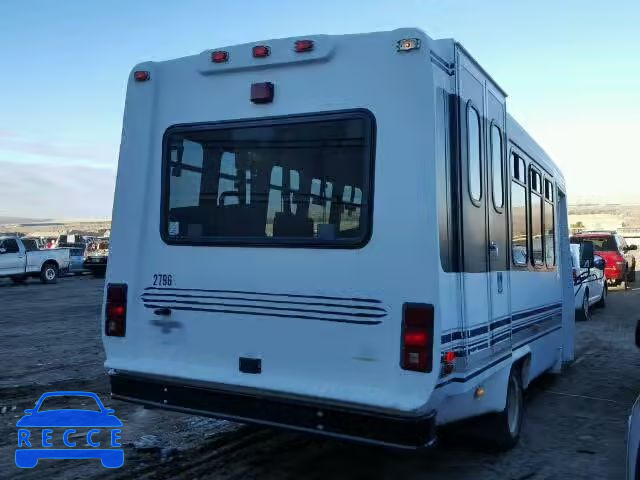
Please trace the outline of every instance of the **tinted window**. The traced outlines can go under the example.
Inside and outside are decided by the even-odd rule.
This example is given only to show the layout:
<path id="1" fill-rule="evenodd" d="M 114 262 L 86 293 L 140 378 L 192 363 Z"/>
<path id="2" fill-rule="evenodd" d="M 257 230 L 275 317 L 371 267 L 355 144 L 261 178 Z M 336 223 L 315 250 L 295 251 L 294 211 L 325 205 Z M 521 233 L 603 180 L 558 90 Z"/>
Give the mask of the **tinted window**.
<path id="1" fill-rule="evenodd" d="M 26 251 L 37 251 L 38 249 L 37 243 L 35 239 L 22 239 L 22 241 Z"/>
<path id="2" fill-rule="evenodd" d="M 480 121 L 478 112 L 471 105 L 468 109 L 468 172 L 469 194 L 474 201 L 479 201 L 482 193 L 481 180 L 482 173 L 481 164 Z"/>
<path id="3" fill-rule="evenodd" d="M 493 199 L 495 208 L 502 208 L 504 204 L 503 195 L 503 185 L 502 138 L 500 129 L 494 124 L 491 129 L 491 143 L 492 171 Z"/>
<path id="4" fill-rule="evenodd" d="M 372 153 L 371 124 L 369 117 L 361 114 L 345 114 L 339 118 L 306 120 L 296 123 L 272 121 L 261 125 L 179 128 L 169 132 L 166 153 L 166 188 L 168 196 L 163 228 L 166 239 L 171 243 L 208 243 L 245 244 L 250 243 L 357 244 L 364 240 L 370 228 L 368 214 L 370 202 L 369 173 Z"/>
<path id="5" fill-rule="evenodd" d="M 512 256 L 514 264 L 519 265 L 526 265 L 528 257 L 527 242 L 526 197 L 526 188 L 516 182 L 512 182 L 512 192 L 511 196 L 512 208 Z"/>
<path id="6" fill-rule="evenodd" d="M 532 247 L 532 258 L 534 265 L 540 265 L 544 264 L 544 258 L 542 234 L 542 198 L 533 192 L 530 196 L 531 214 L 530 218 L 531 222 L 530 227 Z"/>
<path id="7" fill-rule="evenodd" d="M 581 243 L 584 241 L 589 241 L 593 242 L 594 247 L 594 251 L 618 251 L 617 246 L 614 238 L 611 234 L 606 236 L 600 236 L 572 237 L 571 240 L 572 243 Z"/>
<path id="8" fill-rule="evenodd" d="M 545 247 L 545 259 L 547 266 L 551 266 L 555 265 L 555 238 L 554 213 L 553 204 L 545 201 L 544 204 L 544 231 L 545 239 L 544 243 Z"/>
<path id="9" fill-rule="evenodd" d="M 512 173 L 513 177 L 517 179 L 523 183 L 526 183 L 526 168 L 524 160 L 518 156 L 513 152 L 511 157 L 512 161 L 512 166 L 513 170 Z"/>
<path id="10" fill-rule="evenodd" d="M 539 173 L 534 170 L 530 170 L 531 176 L 530 174 L 531 181 L 530 186 L 531 190 L 538 192 L 541 192 L 541 184 L 540 180 L 541 178 Z"/>
<path id="11" fill-rule="evenodd" d="M 547 180 L 545 180 L 545 188 L 544 195 L 545 193 L 545 198 L 550 201 L 553 201 L 553 185 L 551 181 Z"/>
<path id="12" fill-rule="evenodd" d="M 4 248 L 6 251 L 6 253 L 17 253 L 19 252 L 19 248 L 16 240 L 14 239 L 6 239 L 2 241 L 0 241 L 0 248 Z"/>

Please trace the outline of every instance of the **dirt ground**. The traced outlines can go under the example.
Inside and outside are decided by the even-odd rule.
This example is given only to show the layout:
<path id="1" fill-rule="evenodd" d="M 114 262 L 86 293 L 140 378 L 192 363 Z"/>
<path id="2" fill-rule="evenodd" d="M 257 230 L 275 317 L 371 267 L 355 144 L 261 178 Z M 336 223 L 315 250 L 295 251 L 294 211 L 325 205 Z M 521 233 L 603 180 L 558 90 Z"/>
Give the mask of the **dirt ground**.
<path id="1" fill-rule="evenodd" d="M 93 478 L 194 479 L 461 479 L 624 479 L 627 417 L 635 397 L 640 393 L 640 353 L 633 344 L 633 330 L 640 315 L 640 289 L 610 291 L 607 307 L 596 312 L 591 321 L 577 324 L 577 361 L 560 377 L 546 377 L 535 383 L 527 394 L 527 412 L 520 445 L 503 455 L 488 454 L 460 436 L 427 451 L 405 453 L 273 430 L 253 428 L 218 420 L 148 409 L 109 399 L 107 379 L 102 368 L 103 357 L 98 316 L 102 294 L 102 281 L 86 277 L 61 279 L 57 285 L 43 285 L 33 280 L 20 287 L 0 279 L 0 478 L 23 479 Z M 35 469 L 21 470 L 14 465 L 14 452 L 17 442 L 16 420 L 46 391 L 81 390 L 96 392 L 107 406 L 113 408 L 124 425 L 122 433 L 126 464 L 116 471 L 103 468 L 98 460 L 41 460 Z"/>

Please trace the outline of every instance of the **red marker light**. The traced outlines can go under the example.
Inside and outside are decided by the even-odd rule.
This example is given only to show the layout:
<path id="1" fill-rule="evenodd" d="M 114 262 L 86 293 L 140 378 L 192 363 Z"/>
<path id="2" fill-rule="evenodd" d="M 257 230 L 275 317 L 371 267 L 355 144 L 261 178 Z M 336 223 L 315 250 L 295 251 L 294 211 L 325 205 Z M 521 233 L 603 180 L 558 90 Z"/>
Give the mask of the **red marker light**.
<path id="1" fill-rule="evenodd" d="M 146 71 L 135 71 L 134 74 L 134 79 L 137 81 L 146 81 L 150 79 L 150 72 Z"/>
<path id="2" fill-rule="evenodd" d="M 266 57 L 270 55 L 270 48 L 267 46 L 260 45 L 258 46 L 254 46 L 252 49 L 252 54 L 254 58 L 262 58 Z"/>
<path id="3" fill-rule="evenodd" d="M 216 51 L 212 52 L 211 57 L 212 62 L 217 63 L 224 63 L 228 61 L 229 57 L 229 56 L 228 52 L 224 51 Z"/>
<path id="4" fill-rule="evenodd" d="M 314 47 L 314 43 L 313 40 L 299 40 L 295 42 L 294 46 L 294 50 L 299 53 L 304 52 L 312 51 Z"/>
<path id="5" fill-rule="evenodd" d="M 456 358 L 456 353 L 453 351 L 449 351 L 444 354 L 444 362 L 447 363 L 451 363 L 455 362 Z"/>

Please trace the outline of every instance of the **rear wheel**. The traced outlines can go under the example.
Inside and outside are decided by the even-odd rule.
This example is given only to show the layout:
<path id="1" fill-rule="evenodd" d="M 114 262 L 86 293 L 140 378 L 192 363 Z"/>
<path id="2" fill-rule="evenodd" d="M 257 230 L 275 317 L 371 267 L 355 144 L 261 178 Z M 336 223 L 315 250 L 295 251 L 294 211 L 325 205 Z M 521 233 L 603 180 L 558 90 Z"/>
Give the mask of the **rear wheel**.
<path id="1" fill-rule="evenodd" d="M 59 271 L 56 265 L 52 263 L 48 263 L 43 266 L 41 270 L 40 277 L 42 283 L 51 284 L 56 283 L 57 281 Z"/>
<path id="2" fill-rule="evenodd" d="M 506 403 L 503 411 L 488 417 L 491 436 L 491 442 L 493 447 L 498 450 L 503 451 L 513 448 L 517 443 L 519 439 L 524 413 L 524 402 L 520 366 L 518 365 L 513 365 L 509 376 L 506 395 Z"/>
<path id="3" fill-rule="evenodd" d="M 601 297 L 595 305 L 595 307 L 600 308 L 604 308 L 606 305 L 606 298 L 608 293 L 608 289 L 606 283 L 604 284 L 601 296 Z"/>
<path id="4" fill-rule="evenodd" d="M 589 304 L 589 300 L 588 291 L 585 291 L 582 302 L 582 306 L 580 310 L 578 310 L 577 315 L 577 319 L 580 320 L 585 321 L 590 319 L 591 317 L 591 313 Z"/>

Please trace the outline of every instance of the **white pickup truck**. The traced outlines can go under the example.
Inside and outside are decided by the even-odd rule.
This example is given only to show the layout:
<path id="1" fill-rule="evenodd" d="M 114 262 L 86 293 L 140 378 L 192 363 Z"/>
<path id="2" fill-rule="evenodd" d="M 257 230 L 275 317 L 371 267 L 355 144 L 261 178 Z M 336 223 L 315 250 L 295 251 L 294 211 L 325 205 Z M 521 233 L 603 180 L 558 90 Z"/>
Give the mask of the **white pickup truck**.
<path id="1" fill-rule="evenodd" d="M 9 277 L 15 283 L 22 283 L 29 277 L 39 277 L 43 283 L 56 283 L 60 271 L 68 270 L 70 261 L 69 254 L 69 249 L 59 249 L 35 250 L 16 237 L 0 236 L 0 278 Z"/>

